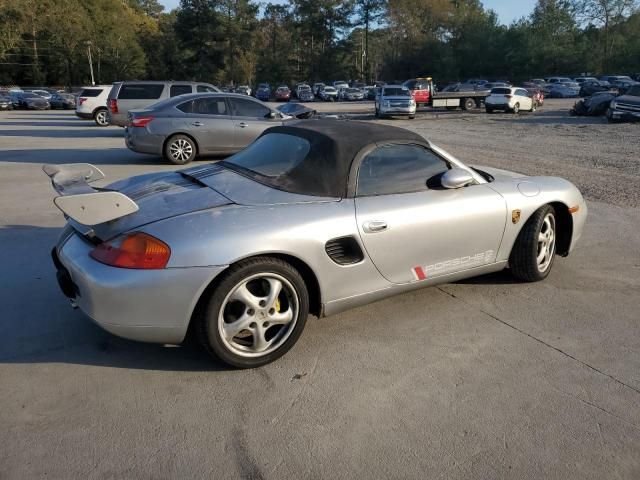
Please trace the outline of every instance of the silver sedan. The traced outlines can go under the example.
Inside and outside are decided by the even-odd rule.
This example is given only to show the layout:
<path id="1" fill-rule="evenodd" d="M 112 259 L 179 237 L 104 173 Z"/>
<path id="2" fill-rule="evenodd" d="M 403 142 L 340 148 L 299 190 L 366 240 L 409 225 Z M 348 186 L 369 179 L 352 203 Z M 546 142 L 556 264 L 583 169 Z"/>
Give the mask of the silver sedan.
<path id="1" fill-rule="evenodd" d="M 159 102 L 143 110 L 133 110 L 129 112 L 128 125 L 125 131 L 125 141 L 128 148 L 137 152 L 164 156 L 171 163 L 182 165 L 189 163 L 199 155 L 227 155 L 241 150 L 256 139 L 267 128 L 281 124 L 289 117 L 259 101 L 245 95 L 216 93 L 183 95 Z"/>

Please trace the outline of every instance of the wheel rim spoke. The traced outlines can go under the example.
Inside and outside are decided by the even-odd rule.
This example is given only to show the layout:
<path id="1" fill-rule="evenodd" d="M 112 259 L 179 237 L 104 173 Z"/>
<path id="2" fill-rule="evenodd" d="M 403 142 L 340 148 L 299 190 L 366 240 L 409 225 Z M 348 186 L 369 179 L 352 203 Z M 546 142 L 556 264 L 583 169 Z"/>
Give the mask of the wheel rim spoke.
<path id="1" fill-rule="evenodd" d="M 259 303 L 260 299 L 249 291 L 247 287 L 247 283 L 245 283 L 237 288 L 232 295 L 231 299 L 239 301 L 243 303 L 248 307 L 255 309 L 260 308 Z"/>
<path id="2" fill-rule="evenodd" d="M 223 329 L 224 335 L 227 340 L 231 340 L 242 331 L 248 329 L 250 324 L 252 320 L 252 316 L 245 314 L 237 320 L 233 322 L 224 324 Z"/>
<path id="3" fill-rule="evenodd" d="M 272 278 L 268 278 L 267 280 L 269 284 L 270 290 L 268 295 L 266 298 L 266 307 L 271 308 L 276 308 L 277 301 L 282 289 L 282 283 L 277 279 Z"/>
<path id="4" fill-rule="evenodd" d="M 287 324 L 293 320 L 293 312 L 290 308 L 284 312 L 278 312 L 274 314 L 269 317 L 269 324 L 279 325 L 283 325 Z"/>

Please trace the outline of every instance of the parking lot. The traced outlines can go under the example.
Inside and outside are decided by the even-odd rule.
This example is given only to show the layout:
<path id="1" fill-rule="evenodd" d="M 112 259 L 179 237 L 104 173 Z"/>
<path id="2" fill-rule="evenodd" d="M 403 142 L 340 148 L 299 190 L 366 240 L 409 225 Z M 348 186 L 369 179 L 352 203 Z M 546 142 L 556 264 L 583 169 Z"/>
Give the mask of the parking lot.
<path id="1" fill-rule="evenodd" d="M 256 370 L 232 371 L 213 361 L 190 340 L 182 347 L 142 344 L 113 337 L 96 327 L 59 292 L 49 253 L 65 221 L 52 202 L 54 194 L 41 164 L 91 162 L 103 170 L 109 181 L 145 172 L 177 169 L 157 157 L 137 154 L 125 149 L 122 128 L 99 128 L 64 111 L 0 111 L 0 386 L 0 478 L 245 478 L 249 479 L 318 478 L 511 478 L 587 479 L 640 478 L 640 224 L 640 128 L 638 124 L 607 124 L 603 118 L 573 118 L 567 113 L 574 100 L 550 100 L 536 114 L 486 114 L 482 112 L 423 111 L 413 120 L 383 120 L 416 131 L 469 164 L 503 168 L 528 174 L 561 176 L 577 184 L 589 204 L 589 218 L 583 238 L 571 256 L 557 259 L 549 278 L 539 284 L 514 283 L 508 271 L 409 293 L 331 317 L 311 320 L 296 347 L 279 361 Z M 372 103 L 317 104 L 319 110 L 373 121 Z"/>

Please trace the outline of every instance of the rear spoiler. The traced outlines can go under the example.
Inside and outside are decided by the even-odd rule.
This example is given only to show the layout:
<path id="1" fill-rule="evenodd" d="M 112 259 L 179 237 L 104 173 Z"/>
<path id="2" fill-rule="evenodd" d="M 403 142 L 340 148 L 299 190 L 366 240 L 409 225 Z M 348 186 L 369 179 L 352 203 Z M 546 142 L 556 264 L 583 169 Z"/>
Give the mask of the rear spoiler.
<path id="1" fill-rule="evenodd" d="M 138 205 L 129 197 L 116 191 L 91 187 L 89 183 L 105 178 L 104 173 L 94 165 L 83 163 L 56 165 L 43 165 L 42 170 L 50 177 L 54 190 L 60 195 L 54 198 L 54 204 L 67 216 L 84 225 L 93 226 L 131 214 L 139 210 Z"/>

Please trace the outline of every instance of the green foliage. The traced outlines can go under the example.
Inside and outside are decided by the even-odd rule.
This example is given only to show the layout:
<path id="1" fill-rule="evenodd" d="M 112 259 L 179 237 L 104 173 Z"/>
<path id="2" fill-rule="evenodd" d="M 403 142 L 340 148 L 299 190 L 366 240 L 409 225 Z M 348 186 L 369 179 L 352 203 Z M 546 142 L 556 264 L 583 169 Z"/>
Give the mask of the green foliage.
<path id="1" fill-rule="evenodd" d="M 499 24 L 496 13 L 484 8 L 480 0 L 293 0 L 285 4 L 262 4 L 255 0 L 182 0 L 177 10 L 165 13 L 159 0 L 0 0 L 0 83 L 76 85 L 90 82 L 88 53 L 91 48 L 96 83 L 106 83 L 126 79 L 195 79 L 221 84 L 292 83 L 299 81 L 330 81 L 335 79 L 400 80 L 417 76 L 433 76 L 440 83 L 472 77 L 507 78 L 516 81 L 545 75 L 620 72 L 635 73 L 640 71 L 640 17 L 637 0 L 539 0 L 532 13 L 507 26 Z"/>

